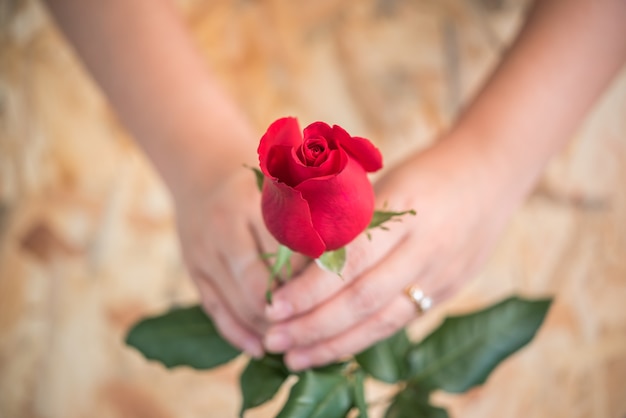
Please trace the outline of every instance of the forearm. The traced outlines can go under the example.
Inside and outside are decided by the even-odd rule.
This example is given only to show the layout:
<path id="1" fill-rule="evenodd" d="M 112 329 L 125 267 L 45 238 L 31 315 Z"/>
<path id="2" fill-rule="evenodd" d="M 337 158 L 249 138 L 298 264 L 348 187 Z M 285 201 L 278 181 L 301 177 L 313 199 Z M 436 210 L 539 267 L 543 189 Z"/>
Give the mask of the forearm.
<path id="1" fill-rule="evenodd" d="M 461 147 L 472 147 L 482 154 L 493 176 L 498 176 L 502 185 L 520 197 L 526 193 L 543 169 L 548 159 L 563 147 L 588 111 L 624 63 L 626 56 L 626 1 L 620 0 L 538 0 L 518 38 L 489 81 L 462 115 L 450 136 L 451 140 L 469 138 Z"/>
<path id="2" fill-rule="evenodd" d="M 199 54 L 194 50 L 185 28 L 172 4 L 164 0 L 46 0 L 50 9 L 95 80 L 99 84 L 122 121 L 152 161 L 168 185 L 175 191 L 186 188 L 187 179 L 201 176 L 215 179 L 243 163 L 254 163 L 255 144 L 249 141 L 252 136 L 245 120 L 208 72 Z"/>

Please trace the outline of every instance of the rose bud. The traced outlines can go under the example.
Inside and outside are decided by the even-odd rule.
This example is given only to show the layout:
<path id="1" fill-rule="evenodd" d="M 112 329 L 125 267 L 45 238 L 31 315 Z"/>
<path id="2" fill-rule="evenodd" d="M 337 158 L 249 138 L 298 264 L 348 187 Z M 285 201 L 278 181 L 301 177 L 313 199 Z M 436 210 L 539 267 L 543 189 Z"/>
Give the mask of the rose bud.
<path id="1" fill-rule="evenodd" d="M 277 120 L 268 129 L 261 139 L 258 151 L 261 170 L 266 177 L 262 192 L 262 213 L 267 228 L 278 241 L 292 250 L 316 259 L 325 252 L 338 249 L 349 243 L 368 226 L 373 216 L 375 200 L 373 188 L 367 176 L 367 172 L 373 172 L 382 168 L 382 157 L 378 149 L 365 138 L 352 137 L 343 129 L 336 125 L 331 127 L 323 122 L 315 122 L 305 128 L 302 136 L 297 120 L 289 117 Z"/>

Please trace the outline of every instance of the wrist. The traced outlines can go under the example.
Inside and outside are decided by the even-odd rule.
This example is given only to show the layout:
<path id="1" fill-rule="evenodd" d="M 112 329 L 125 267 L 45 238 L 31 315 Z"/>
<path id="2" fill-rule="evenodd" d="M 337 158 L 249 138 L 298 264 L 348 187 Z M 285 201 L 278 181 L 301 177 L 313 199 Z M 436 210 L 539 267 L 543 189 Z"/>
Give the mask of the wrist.
<path id="1" fill-rule="evenodd" d="M 495 138 L 466 129 L 455 129 L 433 146 L 432 152 L 439 154 L 451 180 L 456 182 L 457 190 L 469 190 L 473 200 L 485 211 L 489 211 L 496 207 L 499 213 L 508 216 L 519 206 L 529 193 L 543 169 L 546 159 L 540 155 L 524 153 L 505 139 L 501 138 Z"/>
<path id="2" fill-rule="evenodd" d="M 465 142 L 465 147 L 471 147 L 474 151 L 476 159 L 480 162 L 482 178 L 492 186 L 494 192 L 518 202 L 522 201 L 530 192 L 545 168 L 550 158 L 557 152 L 556 141 L 552 141 L 548 138 L 542 138 L 541 135 L 531 138 L 526 137 L 514 129 L 487 130 L 475 129 L 467 124 L 460 124 L 457 130 L 451 134 L 453 141 Z"/>
<path id="3" fill-rule="evenodd" d="M 176 201 L 187 200 L 189 196 L 211 193 L 223 179 L 241 170 L 245 164 L 255 166 L 257 141 L 255 134 L 245 117 L 232 107 L 206 105 L 196 107 L 208 111 L 190 112 L 174 128 L 162 131 L 157 137 L 152 137 L 149 142 L 140 144 L 172 195 Z"/>

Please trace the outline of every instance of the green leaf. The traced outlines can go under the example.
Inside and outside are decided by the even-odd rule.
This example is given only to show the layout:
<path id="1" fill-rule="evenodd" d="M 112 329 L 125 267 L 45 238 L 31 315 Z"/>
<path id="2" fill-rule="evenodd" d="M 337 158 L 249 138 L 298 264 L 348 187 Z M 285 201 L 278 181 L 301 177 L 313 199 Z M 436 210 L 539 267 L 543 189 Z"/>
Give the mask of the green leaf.
<path id="1" fill-rule="evenodd" d="M 365 397 L 364 384 L 365 378 L 365 374 L 362 369 L 357 369 L 354 374 L 353 387 L 353 397 L 354 405 L 357 407 L 359 414 L 357 418 L 368 418 L 368 409 Z"/>
<path id="2" fill-rule="evenodd" d="M 385 418 L 448 418 L 449 416 L 446 410 L 438 407 L 433 406 L 428 402 L 429 395 L 429 391 L 421 391 L 414 387 L 409 385 L 397 394 L 394 398 L 391 404 L 386 411 Z"/>
<path id="3" fill-rule="evenodd" d="M 275 258 L 274 263 L 270 267 L 270 273 L 268 280 L 265 298 L 267 303 L 271 305 L 272 303 L 272 290 L 274 281 L 283 269 L 285 270 L 285 277 L 291 277 L 291 257 L 294 251 L 283 245 L 279 245 L 276 254 L 265 254 L 261 256 L 266 259 Z"/>
<path id="4" fill-rule="evenodd" d="M 343 361 L 331 363 L 326 365 L 313 368 L 312 370 L 318 373 L 339 374 L 343 374 L 347 370 L 350 365 L 350 361 Z"/>
<path id="5" fill-rule="evenodd" d="M 377 227 L 381 227 L 382 224 L 391 220 L 397 220 L 396 218 L 409 214 L 414 216 L 416 214 L 415 210 L 409 210 L 397 212 L 391 211 L 375 211 L 368 227 L 368 229 L 372 229 Z"/>
<path id="6" fill-rule="evenodd" d="M 290 373 L 284 364 L 282 359 L 282 355 L 267 355 L 260 359 L 251 359 L 240 377 L 240 383 L 243 400 L 240 415 L 241 418 L 246 410 L 260 405 L 273 398 L 289 375 Z"/>
<path id="7" fill-rule="evenodd" d="M 136 324 L 130 331 L 126 339 L 127 344 L 139 350 L 146 358 L 160 362 L 169 368 L 177 366 L 189 366 L 196 369 L 209 369 L 223 364 L 238 356 L 240 352 L 221 337 L 210 318 L 206 315 L 200 306 L 174 309 L 162 315 L 144 319 Z"/>
<path id="8" fill-rule="evenodd" d="M 407 368 L 406 354 L 410 346 L 410 342 L 404 329 L 394 335 L 377 343 L 355 356 L 355 360 L 368 374 L 377 379 L 387 383 L 395 383 L 402 379 L 406 376 Z"/>
<path id="9" fill-rule="evenodd" d="M 254 172 L 257 186 L 259 191 L 262 191 L 265 177 L 263 173 L 259 168 L 246 165 L 244 165 L 245 167 L 250 169 Z"/>
<path id="10" fill-rule="evenodd" d="M 279 245 L 276 255 L 276 259 L 273 264 L 271 268 L 271 274 L 276 277 L 284 268 L 287 270 L 286 273 L 289 277 L 290 273 L 291 266 L 290 262 L 293 251 L 287 247 L 283 245 Z"/>
<path id="11" fill-rule="evenodd" d="M 345 264 L 346 260 L 346 251 L 345 246 L 337 250 L 324 252 L 317 260 L 316 258 L 316 263 L 323 269 L 341 276 L 341 272 Z"/>
<path id="12" fill-rule="evenodd" d="M 352 406 L 352 390 L 349 379 L 344 374 L 319 372 L 314 370 L 307 370 L 301 374 L 299 381 L 292 388 L 289 397 L 283 408 L 276 418 L 343 418 Z"/>
<path id="13" fill-rule="evenodd" d="M 451 393 L 460 393 L 484 382 L 495 367 L 503 360 L 530 342 L 543 321 L 551 303 L 551 299 L 533 300 L 526 300 L 515 297 L 511 297 L 484 310 L 463 316 L 447 317 L 441 326 L 421 342 L 410 349 L 408 354 L 409 368 L 409 377 L 413 383 L 431 388 L 439 388 Z"/>

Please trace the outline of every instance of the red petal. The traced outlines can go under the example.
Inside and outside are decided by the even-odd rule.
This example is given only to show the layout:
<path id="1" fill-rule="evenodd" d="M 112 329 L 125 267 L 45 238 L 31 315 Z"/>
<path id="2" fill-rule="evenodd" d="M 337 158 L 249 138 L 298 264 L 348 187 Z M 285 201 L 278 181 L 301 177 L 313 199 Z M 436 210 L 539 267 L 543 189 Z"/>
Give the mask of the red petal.
<path id="1" fill-rule="evenodd" d="M 328 141 L 323 137 L 317 137 L 313 138 L 305 138 L 302 146 L 298 149 L 297 154 L 301 161 L 308 166 L 318 166 L 325 162 L 330 151 L 331 151 L 328 146 Z"/>
<path id="2" fill-rule="evenodd" d="M 343 149 L 353 158 L 362 165 L 363 168 L 368 172 L 373 172 L 382 168 L 382 156 L 379 150 L 367 139 L 359 137 L 351 137 L 344 129 L 337 125 L 333 125 L 333 135 Z"/>
<path id="3" fill-rule="evenodd" d="M 308 202 L 313 226 L 325 244 L 327 250 L 335 250 L 346 245 L 359 235 L 369 224 L 373 215 L 375 200 L 373 188 L 363 167 L 350 157 L 345 169 L 336 176 L 323 179 L 310 179 L 295 188 L 302 193 L 302 197 Z"/>
<path id="4" fill-rule="evenodd" d="M 267 171 L 273 179 L 277 180 L 286 184 L 291 187 L 295 187 L 302 182 L 312 178 L 331 176 L 343 170 L 347 162 L 348 158 L 347 154 L 341 150 L 334 150 L 330 151 L 325 162 L 317 167 L 304 165 L 299 159 L 296 154 L 297 150 L 286 146 L 275 146 L 269 152 L 267 158 Z"/>
<path id="5" fill-rule="evenodd" d="M 268 164 L 267 160 L 269 151 L 275 146 L 287 146 L 293 148 L 299 147 L 302 143 L 302 136 L 299 125 L 296 118 L 290 117 L 286 117 L 277 120 L 271 124 L 266 132 L 262 137 L 258 149 L 259 160 L 261 171 L 267 176 L 272 177 L 268 170 Z"/>
<path id="6" fill-rule="evenodd" d="M 321 137 L 326 138 L 329 143 L 332 143 L 333 135 L 333 131 L 331 127 L 327 124 L 323 122 L 314 122 L 309 125 L 305 128 L 303 133 L 304 139 L 310 138 Z M 329 144 L 330 148 L 335 148 L 335 146 Z"/>
<path id="7" fill-rule="evenodd" d="M 293 250 L 313 258 L 318 258 L 326 249 L 323 241 L 314 228 L 308 203 L 304 200 L 300 192 L 282 183 L 271 181 L 265 181 L 262 196 L 262 213 L 267 228 L 277 241 Z"/>

